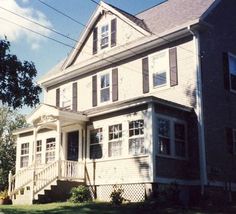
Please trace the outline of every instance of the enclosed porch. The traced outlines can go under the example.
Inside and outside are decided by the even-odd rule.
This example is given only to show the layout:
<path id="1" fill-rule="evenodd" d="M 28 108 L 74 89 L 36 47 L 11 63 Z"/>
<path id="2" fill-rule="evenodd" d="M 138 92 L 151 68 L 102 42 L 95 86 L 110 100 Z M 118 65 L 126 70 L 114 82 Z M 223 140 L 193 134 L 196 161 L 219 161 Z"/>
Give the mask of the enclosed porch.
<path id="1" fill-rule="evenodd" d="M 16 204 L 24 203 L 30 204 L 39 199 L 40 195 L 44 195 L 46 191 L 51 189 L 51 187 L 58 185 L 58 181 L 76 182 L 83 183 L 85 178 L 85 166 L 84 162 L 85 158 L 85 128 L 87 117 L 81 114 L 64 110 L 51 106 L 43 104 L 38 107 L 27 119 L 27 123 L 32 124 L 32 127 L 16 131 L 17 141 L 16 174 L 9 173 L 9 194 Z"/>

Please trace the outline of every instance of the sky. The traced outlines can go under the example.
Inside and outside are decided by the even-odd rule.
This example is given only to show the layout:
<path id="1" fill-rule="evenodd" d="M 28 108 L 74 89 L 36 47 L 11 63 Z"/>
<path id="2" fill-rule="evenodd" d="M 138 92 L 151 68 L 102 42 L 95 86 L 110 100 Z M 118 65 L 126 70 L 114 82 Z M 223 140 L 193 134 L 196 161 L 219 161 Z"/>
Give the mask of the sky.
<path id="1" fill-rule="evenodd" d="M 6 36 L 11 43 L 11 53 L 16 55 L 21 60 L 25 60 L 34 62 L 38 72 L 37 81 L 41 77 L 54 66 L 66 57 L 68 56 L 72 48 L 66 46 L 45 37 L 49 37 L 70 46 L 75 46 L 75 41 L 69 39 L 56 34 L 51 31 L 33 23 L 36 22 L 47 27 L 63 34 L 73 39 L 78 41 L 82 32 L 90 18 L 98 5 L 92 1 L 100 2 L 97 0 L 0 0 L 0 39 L 2 39 Z M 138 13 L 162 2 L 164 0 L 105 0 L 105 2 L 113 5 L 134 15 Z M 42 3 L 44 3 L 60 11 L 77 21 L 75 22 L 59 13 Z M 30 113 L 31 109 L 25 107 L 20 111 L 24 114 Z M 32 20 L 33 22 L 27 20 L 22 17 Z M 31 31 L 24 29 L 26 28 L 30 29 Z M 39 35 L 39 34 L 44 35 L 44 37 Z M 41 94 L 41 101 L 43 100 Z"/>

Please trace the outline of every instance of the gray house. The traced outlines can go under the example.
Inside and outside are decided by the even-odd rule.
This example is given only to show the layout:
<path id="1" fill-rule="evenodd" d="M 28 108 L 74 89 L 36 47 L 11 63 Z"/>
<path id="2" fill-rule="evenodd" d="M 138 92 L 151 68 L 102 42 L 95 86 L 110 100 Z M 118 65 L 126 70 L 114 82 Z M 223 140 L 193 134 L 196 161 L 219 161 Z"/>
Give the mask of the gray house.
<path id="1" fill-rule="evenodd" d="M 62 62 L 57 65 L 39 81 L 44 91 L 44 102 L 28 116 L 27 120 L 32 126 L 26 129 L 16 130 L 17 146 L 16 175 L 9 174 L 9 192 L 15 204 L 30 204 L 35 201 L 60 200 L 65 197 L 71 187 L 82 184 L 90 187 L 94 197 L 107 202 L 115 184 L 124 189 L 124 197 L 132 201 L 144 200 L 146 196 L 160 187 L 174 182 L 189 189 L 191 193 L 203 193 L 213 189 L 226 190 L 230 193 L 236 190 L 236 39 L 236 24 L 236 2 L 232 0 L 169 0 L 138 14 L 133 15 L 111 5 L 101 2 L 90 19 L 74 51 Z"/>

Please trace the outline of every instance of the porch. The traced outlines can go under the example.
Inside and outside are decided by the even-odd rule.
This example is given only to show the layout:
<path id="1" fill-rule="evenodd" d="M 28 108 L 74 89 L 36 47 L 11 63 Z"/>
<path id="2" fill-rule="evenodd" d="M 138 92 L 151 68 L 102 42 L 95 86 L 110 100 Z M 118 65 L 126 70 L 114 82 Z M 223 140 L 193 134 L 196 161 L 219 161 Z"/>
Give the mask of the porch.
<path id="1" fill-rule="evenodd" d="M 31 204 L 35 201 L 39 200 L 39 197 L 46 194 L 46 191 L 51 190 L 51 188 L 58 185 L 58 181 L 62 181 L 84 183 L 85 179 L 85 144 L 85 123 L 87 120 L 86 116 L 80 114 L 59 109 L 54 106 L 42 105 L 27 118 L 27 122 L 33 124 L 33 127 L 24 130 L 20 130 L 15 133 L 17 136 L 17 147 L 16 170 L 16 174 L 9 173 L 9 194 L 15 204 Z"/>

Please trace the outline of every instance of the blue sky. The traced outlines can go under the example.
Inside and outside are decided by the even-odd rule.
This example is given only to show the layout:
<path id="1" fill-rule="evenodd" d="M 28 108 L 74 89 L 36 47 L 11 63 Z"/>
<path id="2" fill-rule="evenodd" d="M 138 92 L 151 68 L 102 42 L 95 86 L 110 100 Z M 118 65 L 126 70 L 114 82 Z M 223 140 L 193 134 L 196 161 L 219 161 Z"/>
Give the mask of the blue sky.
<path id="1" fill-rule="evenodd" d="M 98 5 L 89 0 L 11 0 L 0 0 L 0 38 L 6 35 L 11 43 L 11 52 L 17 55 L 22 60 L 26 60 L 34 62 L 38 71 L 38 75 L 37 79 L 39 78 L 70 53 L 71 49 L 67 47 L 45 38 L 24 29 L 6 21 L 9 20 L 16 23 L 47 36 L 51 37 L 74 47 L 75 42 L 60 36 L 36 25 L 28 21 L 8 12 L 1 8 L 4 8 L 20 15 L 34 20 L 35 21 L 54 29 L 75 39 L 78 40 L 84 27 L 57 13 L 40 2 L 42 1 L 48 4 L 70 16 L 82 23 L 86 25 L 89 19 Z M 106 2 L 124 10 L 132 14 L 135 14 L 162 2 L 164 0 L 106 0 Z M 24 109 L 22 113 L 28 113 L 30 109 Z M 98 2 L 100 1 L 96 0 L 94 1 Z"/>

